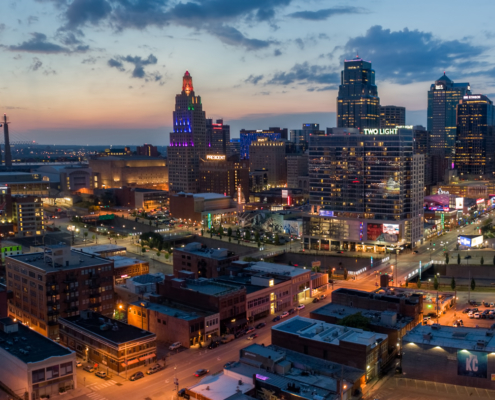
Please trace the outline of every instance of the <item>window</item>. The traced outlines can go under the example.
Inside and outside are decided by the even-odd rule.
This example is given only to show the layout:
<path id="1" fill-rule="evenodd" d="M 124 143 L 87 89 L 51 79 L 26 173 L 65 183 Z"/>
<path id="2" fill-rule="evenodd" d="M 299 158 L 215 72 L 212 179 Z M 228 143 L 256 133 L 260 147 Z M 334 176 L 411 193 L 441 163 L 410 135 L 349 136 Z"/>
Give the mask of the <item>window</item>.
<path id="1" fill-rule="evenodd" d="M 34 383 L 41 382 L 45 380 L 45 371 L 44 369 L 40 369 L 32 372 L 32 382 Z"/>

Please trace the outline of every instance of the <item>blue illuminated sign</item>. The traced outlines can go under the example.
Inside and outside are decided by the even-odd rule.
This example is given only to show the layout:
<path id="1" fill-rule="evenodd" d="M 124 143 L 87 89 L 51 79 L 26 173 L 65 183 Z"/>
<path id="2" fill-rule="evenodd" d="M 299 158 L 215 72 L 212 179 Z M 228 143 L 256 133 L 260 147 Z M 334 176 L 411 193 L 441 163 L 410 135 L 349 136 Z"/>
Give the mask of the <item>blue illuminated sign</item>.
<path id="1" fill-rule="evenodd" d="M 319 213 L 320 216 L 329 217 L 334 217 L 334 211 L 324 210 L 320 210 Z"/>
<path id="2" fill-rule="evenodd" d="M 471 247 L 471 239 L 466 237 L 460 236 L 459 239 L 459 243 L 464 246 Z"/>

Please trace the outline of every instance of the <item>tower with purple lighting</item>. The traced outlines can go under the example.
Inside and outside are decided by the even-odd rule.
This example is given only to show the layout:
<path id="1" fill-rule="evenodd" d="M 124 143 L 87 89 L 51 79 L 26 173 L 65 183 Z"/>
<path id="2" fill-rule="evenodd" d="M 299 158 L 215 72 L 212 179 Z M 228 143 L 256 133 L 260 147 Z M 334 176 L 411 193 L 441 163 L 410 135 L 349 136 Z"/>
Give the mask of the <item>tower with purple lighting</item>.
<path id="1" fill-rule="evenodd" d="M 168 147 L 169 185 L 170 191 L 176 193 L 180 192 L 195 193 L 199 190 L 199 163 L 200 159 L 205 159 L 207 150 L 206 135 L 206 120 L 205 113 L 202 109 L 201 97 L 194 94 L 192 78 L 187 70 L 183 78 L 183 84 L 181 93 L 176 96 L 175 110 L 173 113 L 173 132 L 170 133 L 170 146 Z"/>

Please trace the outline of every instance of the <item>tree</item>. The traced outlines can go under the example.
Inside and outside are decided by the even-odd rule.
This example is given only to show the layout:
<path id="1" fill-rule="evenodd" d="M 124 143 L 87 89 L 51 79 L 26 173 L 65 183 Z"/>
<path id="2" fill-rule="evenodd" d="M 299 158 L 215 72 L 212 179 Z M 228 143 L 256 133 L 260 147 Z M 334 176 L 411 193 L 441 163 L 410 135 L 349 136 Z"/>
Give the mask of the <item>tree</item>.
<path id="1" fill-rule="evenodd" d="M 157 251 L 156 254 L 157 257 L 160 257 L 161 253 L 160 251 Z"/>
<path id="2" fill-rule="evenodd" d="M 88 232 L 86 230 L 84 233 L 85 241 L 88 236 Z"/>
<path id="3" fill-rule="evenodd" d="M 231 242 L 232 238 L 230 235 L 228 238 L 229 244 Z"/>
<path id="4" fill-rule="evenodd" d="M 408 285 L 408 280 L 406 280 L 405 282 L 405 286 L 407 289 Z"/>
<path id="5" fill-rule="evenodd" d="M 223 229 L 221 225 L 220 224 L 217 231 L 219 236 L 222 236 L 223 234 Z"/>
<path id="6" fill-rule="evenodd" d="M 332 270 L 330 267 L 328 270 L 328 279 L 331 280 L 332 278 Z"/>
<path id="7" fill-rule="evenodd" d="M 204 231 L 202 228 L 200 232 L 201 234 L 202 237 L 204 235 Z"/>
<path id="8" fill-rule="evenodd" d="M 420 289 L 421 287 L 421 282 L 418 276 L 417 283 L 417 288 Z"/>
<path id="9" fill-rule="evenodd" d="M 251 232 L 248 230 L 247 229 L 245 236 L 246 240 L 250 241 L 251 239 Z"/>
<path id="10" fill-rule="evenodd" d="M 232 234 L 233 232 L 231 227 L 229 227 L 227 231 L 227 234 L 230 239 L 232 236 Z M 230 243 L 230 240 L 229 241 Z"/>
<path id="11" fill-rule="evenodd" d="M 144 246 L 142 246 L 141 251 L 143 254 L 147 251 L 146 250 Z"/>
<path id="12" fill-rule="evenodd" d="M 95 240 L 95 236 L 93 233 L 92 238 L 93 242 Z M 494 266 L 495 264 L 495 255 L 494 257 Z"/>
<path id="13" fill-rule="evenodd" d="M 343 276 L 344 280 L 347 280 L 348 276 L 348 272 L 346 268 L 344 268 L 343 272 Z"/>
<path id="14" fill-rule="evenodd" d="M 471 290 L 472 290 L 474 291 L 476 287 L 476 284 L 474 278 L 472 278 L 471 283 Z"/>
<path id="15" fill-rule="evenodd" d="M 436 274 L 434 277 L 434 283 L 433 285 L 435 290 L 438 290 L 439 284 L 438 279 Z"/>
<path id="16" fill-rule="evenodd" d="M 278 233 L 275 234 L 274 243 L 277 245 L 281 244 L 280 243 L 280 241 Z"/>
<path id="17" fill-rule="evenodd" d="M 170 256 L 169 255 L 167 252 L 165 255 L 165 259 L 168 260 Z"/>
<path id="18" fill-rule="evenodd" d="M 255 234 L 255 240 L 258 244 L 259 247 L 260 239 L 260 235 L 258 231 L 256 231 Z"/>
<path id="19" fill-rule="evenodd" d="M 455 290 L 456 286 L 456 282 L 454 278 L 455 277 L 452 277 L 451 284 L 451 289 L 454 290 Z"/>
<path id="20" fill-rule="evenodd" d="M 480 260 L 480 264 L 483 265 L 484 265 L 484 260 L 483 255 Z"/>
<path id="21" fill-rule="evenodd" d="M 458 252 L 457 260 L 457 264 L 460 265 L 461 263 L 461 258 L 459 253 Z M 495 264 L 495 256 L 494 258 L 494 266 Z"/>
<path id="22" fill-rule="evenodd" d="M 368 331 L 370 330 L 370 319 L 364 316 L 363 316 L 361 312 L 360 312 L 346 316 L 337 322 L 338 325 L 356 328 Z"/>
<path id="23" fill-rule="evenodd" d="M 449 264 L 449 254 L 447 251 L 445 254 L 445 263 L 448 264 Z"/>

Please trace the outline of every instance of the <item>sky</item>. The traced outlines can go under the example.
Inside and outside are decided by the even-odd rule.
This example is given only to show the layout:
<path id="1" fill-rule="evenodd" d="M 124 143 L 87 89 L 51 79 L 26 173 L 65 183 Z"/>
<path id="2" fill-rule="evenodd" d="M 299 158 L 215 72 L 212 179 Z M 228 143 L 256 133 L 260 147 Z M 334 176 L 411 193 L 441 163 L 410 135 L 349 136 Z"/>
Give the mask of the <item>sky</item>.
<path id="1" fill-rule="evenodd" d="M 445 72 L 454 82 L 470 82 L 473 93 L 495 97 L 495 28 L 493 24 L 494 0 L 445 0 L 404 2 L 395 0 L 339 1 L 313 0 L 3 0 L 0 18 L 0 111 L 9 114 L 11 141 L 34 140 L 41 144 L 134 145 L 145 143 L 164 145 L 168 143 L 176 94 L 180 93 L 183 73 L 188 70 L 192 76 L 196 96 L 200 94 L 207 118 L 223 118 L 231 127 L 231 137 L 238 137 L 240 129 L 265 129 L 272 126 L 300 129 L 302 122 L 320 123 L 321 128 L 335 126 L 336 97 L 344 60 L 359 56 L 373 64 L 381 104 L 406 106 L 408 124 L 426 124 L 427 90 Z"/>

